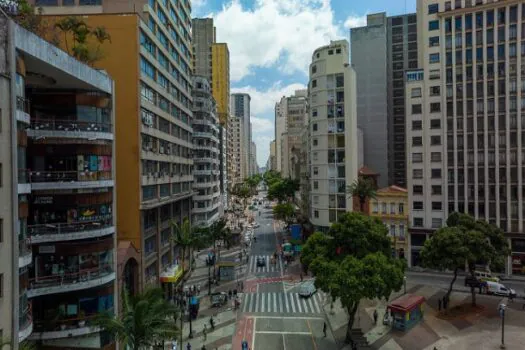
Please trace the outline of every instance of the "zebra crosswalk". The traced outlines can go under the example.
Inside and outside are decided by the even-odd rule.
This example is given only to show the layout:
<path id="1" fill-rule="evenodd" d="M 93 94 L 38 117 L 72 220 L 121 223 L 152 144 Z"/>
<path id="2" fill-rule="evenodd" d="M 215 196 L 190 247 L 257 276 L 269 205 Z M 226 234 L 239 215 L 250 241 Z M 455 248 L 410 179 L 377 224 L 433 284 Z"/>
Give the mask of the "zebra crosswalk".
<path id="1" fill-rule="evenodd" d="M 323 313 L 323 306 L 322 297 L 317 293 L 308 298 L 301 298 L 298 293 L 292 293 L 272 292 L 268 293 L 245 294 L 241 310 L 244 312 L 289 313 Z"/>
<path id="2" fill-rule="evenodd" d="M 250 257 L 249 268 L 248 273 L 277 272 L 282 271 L 282 262 L 280 258 L 276 259 L 275 263 L 273 265 L 271 262 L 272 255 L 255 255 Z M 264 266 L 257 266 L 257 258 L 264 258 L 265 262 Z"/>

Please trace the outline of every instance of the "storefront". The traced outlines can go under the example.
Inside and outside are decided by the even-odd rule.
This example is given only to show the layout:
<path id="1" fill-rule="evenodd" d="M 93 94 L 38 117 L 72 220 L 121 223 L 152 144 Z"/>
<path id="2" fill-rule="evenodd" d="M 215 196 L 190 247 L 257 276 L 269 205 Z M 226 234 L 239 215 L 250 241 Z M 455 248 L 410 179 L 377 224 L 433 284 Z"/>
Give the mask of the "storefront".
<path id="1" fill-rule="evenodd" d="M 169 299 L 173 298 L 176 287 L 180 282 L 184 274 L 184 270 L 180 264 L 174 264 L 164 269 L 160 276 L 160 281 L 166 297 Z"/>
<path id="2" fill-rule="evenodd" d="M 511 251 L 512 275 L 525 275 L 525 239 L 521 239 L 513 238 L 511 241 Z"/>
<path id="3" fill-rule="evenodd" d="M 392 327 L 397 330 L 406 331 L 416 325 L 423 317 L 423 305 L 425 298 L 421 296 L 410 294 L 406 294 L 392 301 L 387 307 L 387 309 L 393 320 Z"/>

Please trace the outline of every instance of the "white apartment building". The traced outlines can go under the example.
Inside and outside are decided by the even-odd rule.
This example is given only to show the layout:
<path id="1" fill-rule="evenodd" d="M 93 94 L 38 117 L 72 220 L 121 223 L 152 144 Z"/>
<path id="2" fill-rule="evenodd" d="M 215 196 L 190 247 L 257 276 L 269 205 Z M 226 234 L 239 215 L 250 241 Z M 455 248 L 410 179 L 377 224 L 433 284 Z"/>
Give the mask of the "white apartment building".
<path id="1" fill-rule="evenodd" d="M 430 233 L 443 225 L 449 214 L 455 211 L 463 212 L 497 225 L 507 233 L 513 256 L 508 262 L 507 272 L 525 274 L 525 237 L 523 233 L 525 217 L 524 195 L 525 135 L 525 4 L 521 1 L 464 0 L 450 1 L 419 1 L 417 10 L 419 61 L 420 69 L 406 72 L 406 116 L 409 200 L 410 204 L 410 265 L 419 265 L 419 251 Z"/>
<path id="2" fill-rule="evenodd" d="M 250 104 L 251 98 L 249 94 L 243 93 L 236 93 L 231 95 L 231 115 L 234 122 L 233 149 L 233 153 L 237 161 L 239 174 L 235 178 L 235 182 L 241 182 L 250 175 L 250 146 L 251 142 L 250 111 Z"/>
<path id="3" fill-rule="evenodd" d="M 250 152 L 250 160 L 251 158 L 250 169 L 251 175 L 253 175 L 258 174 L 259 170 L 258 169 L 257 159 L 256 152 L 256 146 L 255 142 L 252 141 L 251 143 Z"/>
<path id="4" fill-rule="evenodd" d="M 282 170 L 282 135 L 286 130 L 286 120 L 287 100 L 285 96 L 283 96 L 280 101 L 276 103 L 275 108 L 274 130 L 275 134 L 275 139 L 274 137 L 275 145 L 275 163 L 276 167 L 274 170 L 281 172 Z"/>
<path id="5" fill-rule="evenodd" d="M 216 112 L 216 103 L 212 95 L 210 85 L 207 77 L 201 76 L 194 76 L 193 81 L 193 124 L 194 162 L 194 179 L 193 188 L 196 193 L 193 197 L 193 207 L 192 212 L 194 225 L 208 227 L 220 218 L 219 208 L 221 203 L 220 182 L 220 151 L 221 143 L 219 138 L 220 134 L 218 119 Z"/>
<path id="6" fill-rule="evenodd" d="M 311 212 L 310 219 L 316 230 L 323 231 L 328 230 L 330 224 L 337 221 L 339 215 L 352 210 L 352 200 L 346 193 L 347 186 L 357 179 L 358 171 L 358 138 L 356 108 L 356 81 L 355 72 L 349 64 L 349 43 L 345 40 L 339 41 L 331 41 L 329 45 L 318 48 L 314 51 L 310 67 L 309 90 L 310 165 L 310 194 Z"/>

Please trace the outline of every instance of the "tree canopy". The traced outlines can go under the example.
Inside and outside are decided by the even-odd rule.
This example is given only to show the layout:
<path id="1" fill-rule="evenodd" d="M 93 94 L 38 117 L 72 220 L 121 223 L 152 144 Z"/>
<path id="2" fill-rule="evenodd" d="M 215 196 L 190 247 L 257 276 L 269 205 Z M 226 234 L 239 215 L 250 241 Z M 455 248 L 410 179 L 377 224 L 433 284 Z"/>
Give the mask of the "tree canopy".
<path id="1" fill-rule="evenodd" d="M 287 201 L 293 201 L 295 197 L 295 192 L 299 190 L 299 183 L 297 180 L 293 180 L 288 178 L 282 179 L 275 181 L 275 179 L 269 187 L 267 195 L 268 199 L 272 200 L 276 200 L 281 203 Z"/>
<path id="2" fill-rule="evenodd" d="M 454 271 L 454 275 L 449 288 L 448 295 L 450 295 L 453 285 L 457 278 L 458 271 L 464 269 L 466 265 L 469 273 L 473 278 L 477 265 L 481 265 L 493 268 L 502 268 L 505 258 L 509 253 L 509 248 L 502 230 L 497 227 L 482 220 L 476 220 L 467 214 L 461 213 L 452 213 L 447 220 L 447 227 L 439 229 L 426 241 L 421 254 L 423 264 L 428 267 L 438 269 L 448 269 Z M 472 305 L 476 305 L 476 296 L 473 284 L 471 288 Z"/>
<path id="3" fill-rule="evenodd" d="M 331 295 L 333 299 L 339 299 L 348 312 L 349 316 L 346 339 L 348 343 L 351 338 L 351 332 L 356 312 L 360 302 L 364 298 L 383 298 L 388 299 L 392 292 L 402 288 L 405 264 L 404 260 L 393 259 L 391 255 L 391 242 L 386 226 L 378 219 L 355 213 L 346 213 L 339 218 L 338 222 L 333 224 L 326 235 L 318 232 L 310 236 L 303 248 L 301 261 L 305 268 L 310 269 L 316 278 L 315 283 L 317 287 Z"/>
<path id="4" fill-rule="evenodd" d="M 293 204 L 289 203 L 279 203 L 273 207 L 273 214 L 275 219 L 283 221 L 288 225 L 292 224 L 295 217 L 295 209 Z"/>
<path id="5" fill-rule="evenodd" d="M 176 323 L 178 311 L 175 305 L 165 299 L 163 290 L 159 288 L 149 289 L 136 296 L 131 296 L 124 290 L 122 294 L 122 308 L 118 317 L 111 313 L 104 313 L 100 314 L 95 318 L 94 325 L 101 327 L 120 342 L 121 346 L 134 350 L 146 349 L 154 347 L 156 343 L 174 339 L 180 333 Z"/>
<path id="6" fill-rule="evenodd" d="M 174 244 L 178 246 L 182 249 L 182 264 L 185 268 L 189 267 L 189 263 L 188 265 L 185 264 L 186 254 L 188 250 L 195 249 L 200 249 L 205 247 L 207 242 L 208 237 L 205 234 L 205 229 L 201 228 L 193 227 L 192 226 L 188 218 L 185 218 L 181 225 L 180 225 L 173 221 L 171 224 L 173 228 L 173 233 L 171 239 Z"/>
<path id="7" fill-rule="evenodd" d="M 359 198 L 360 207 L 360 211 L 364 213 L 366 200 L 370 199 L 374 199 L 376 196 L 376 189 L 374 184 L 372 180 L 367 178 L 359 177 L 351 184 L 347 188 L 347 193 L 353 197 Z"/>

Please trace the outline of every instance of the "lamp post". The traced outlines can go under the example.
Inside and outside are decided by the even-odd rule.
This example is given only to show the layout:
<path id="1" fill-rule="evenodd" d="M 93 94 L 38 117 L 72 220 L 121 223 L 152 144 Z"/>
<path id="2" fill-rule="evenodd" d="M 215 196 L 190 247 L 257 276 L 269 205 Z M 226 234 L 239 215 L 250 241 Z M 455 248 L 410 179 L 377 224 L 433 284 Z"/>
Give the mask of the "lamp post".
<path id="1" fill-rule="evenodd" d="M 406 288 L 407 277 L 405 275 L 403 279 L 404 283 L 404 294 L 405 294 L 407 293 Z"/>
<path id="2" fill-rule="evenodd" d="M 506 348 L 504 342 L 504 333 L 505 319 L 505 315 L 506 305 L 504 304 L 500 304 L 499 306 L 499 310 L 500 316 L 502 320 L 502 328 L 501 339 L 501 343 L 500 347 L 501 349 L 505 349 Z"/>
<path id="3" fill-rule="evenodd" d="M 208 265 L 208 295 L 211 295 L 211 265 Z"/>

